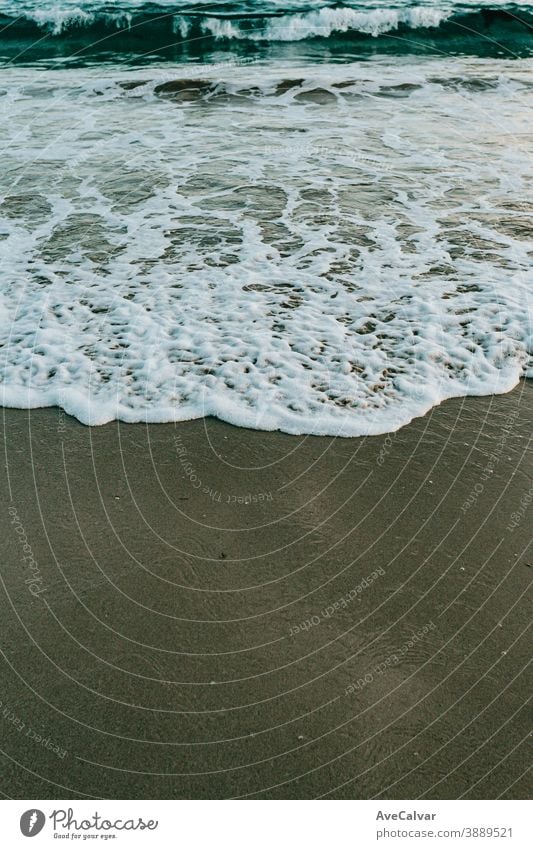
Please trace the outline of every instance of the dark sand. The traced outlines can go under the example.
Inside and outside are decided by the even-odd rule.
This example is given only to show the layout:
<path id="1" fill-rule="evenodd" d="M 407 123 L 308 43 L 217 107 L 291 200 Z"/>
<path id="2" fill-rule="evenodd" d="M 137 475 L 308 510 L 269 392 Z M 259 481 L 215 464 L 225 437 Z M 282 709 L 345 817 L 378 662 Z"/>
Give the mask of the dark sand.
<path id="1" fill-rule="evenodd" d="M 1 734 L 1 792 L 14 798 L 391 798 L 525 798 L 528 794 L 528 664 L 530 653 L 531 520 L 533 384 L 524 382 L 507 396 L 451 400 L 392 436 L 354 439 L 303 438 L 238 429 L 215 420 L 153 426 L 113 424 L 89 429 L 55 409 L 2 412 L 7 480 L 2 484 Z M 414 630 L 427 632 L 407 646 Z"/>

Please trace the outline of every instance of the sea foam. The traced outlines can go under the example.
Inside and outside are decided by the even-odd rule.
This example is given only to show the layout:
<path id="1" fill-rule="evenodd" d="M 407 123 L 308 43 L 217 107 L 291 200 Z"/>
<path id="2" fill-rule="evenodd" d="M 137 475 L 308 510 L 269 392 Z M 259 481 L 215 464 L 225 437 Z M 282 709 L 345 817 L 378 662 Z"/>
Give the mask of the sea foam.
<path id="1" fill-rule="evenodd" d="M 527 123 L 533 80 L 529 62 L 465 60 L 380 61 L 340 65 L 224 66 L 210 77 L 205 66 L 177 77 L 176 69 L 49 71 L 42 77 L 30 69 L 12 68 L 3 74 L 0 195 L 0 338 L 1 404 L 20 407 L 59 405 L 85 423 L 183 420 L 211 414 L 238 425 L 297 433 L 352 436 L 393 431 L 447 397 L 508 391 L 531 369 L 531 205 L 525 200 L 531 188 L 531 140 Z"/>
<path id="2" fill-rule="evenodd" d="M 215 18 L 207 18 L 202 24 L 202 29 L 218 38 L 232 38 L 259 41 L 297 41 L 317 37 L 326 38 L 334 33 L 358 32 L 377 37 L 382 34 L 396 30 L 403 24 L 412 29 L 420 28 L 437 27 L 454 13 L 452 8 L 433 8 L 425 6 L 415 7 L 365 10 L 346 8 L 325 8 L 300 14 L 285 15 L 271 19 L 260 30 L 252 30 L 246 22 L 236 22 Z"/>

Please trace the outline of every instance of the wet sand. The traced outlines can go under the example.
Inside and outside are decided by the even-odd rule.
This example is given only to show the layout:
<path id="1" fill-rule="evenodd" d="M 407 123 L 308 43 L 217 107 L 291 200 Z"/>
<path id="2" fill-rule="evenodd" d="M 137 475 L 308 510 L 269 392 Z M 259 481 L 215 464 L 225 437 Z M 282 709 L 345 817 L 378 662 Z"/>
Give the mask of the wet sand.
<path id="1" fill-rule="evenodd" d="M 528 796 L 529 679 L 532 555 L 531 544 L 533 383 L 524 382 L 507 396 L 451 400 L 389 437 L 331 439 L 242 430 L 212 419 L 176 424 L 85 427 L 56 409 L 1 411 L 7 475 L 1 488 L 2 566 L 1 792 L 13 798 L 387 798 L 391 799 L 524 798 Z"/>

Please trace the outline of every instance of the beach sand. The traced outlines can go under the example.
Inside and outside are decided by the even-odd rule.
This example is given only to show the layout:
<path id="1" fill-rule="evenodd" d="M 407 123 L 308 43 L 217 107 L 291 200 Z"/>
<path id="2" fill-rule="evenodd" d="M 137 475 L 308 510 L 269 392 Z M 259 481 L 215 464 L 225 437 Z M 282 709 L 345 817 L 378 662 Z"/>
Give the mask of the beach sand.
<path id="1" fill-rule="evenodd" d="M 2 683 L 0 697 L 2 792 L 14 798 L 386 798 L 390 799 L 525 798 L 528 794 L 528 693 L 526 665 L 530 656 L 531 513 L 533 465 L 530 447 L 533 383 L 524 381 L 508 395 L 450 400 L 389 437 L 342 439 L 291 436 L 240 429 L 212 419 L 175 424 L 85 427 L 56 409 L 1 411 L 7 481 L 2 487 Z"/>

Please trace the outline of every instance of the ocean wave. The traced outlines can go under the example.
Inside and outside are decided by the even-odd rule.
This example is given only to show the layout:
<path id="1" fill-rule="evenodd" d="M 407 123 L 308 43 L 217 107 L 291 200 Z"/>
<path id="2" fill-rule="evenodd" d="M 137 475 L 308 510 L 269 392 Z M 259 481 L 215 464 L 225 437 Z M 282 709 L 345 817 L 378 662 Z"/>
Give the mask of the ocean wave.
<path id="1" fill-rule="evenodd" d="M 18 15 L 8 14 L 12 4 L 0 4 L 0 58 L 23 64 L 50 60 L 82 64 L 119 55 L 145 61 L 160 58 L 174 61 L 197 60 L 221 48 L 242 54 L 246 51 L 279 51 L 291 43 L 314 45 L 315 57 L 320 62 L 320 50 L 327 45 L 328 55 L 351 53 L 440 53 L 460 55 L 525 57 L 533 54 L 533 7 L 519 4 L 483 6 L 444 4 L 387 5 L 376 0 L 374 7 L 345 4 L 340 6 L 314 4 L 312 8 L 297 0 L 297 9 L 279 9 L 276 0 L 258 6 L 247 0 L 243 3 L 195 6 L 190 3 L 133 4 L 128 5 L 62 4 L 55 6 L 22 7 Z"/>
<path id="2" fill-rule="evenodd" d="M 343 33 L 352 32 L 376 37 L 397 29 L 402 25 L 410 29 L 428 28 L 437 27 L 453 15 L 453 10 L 421 6 L 404 9 L 377 9 L 366 11 L 347 8 L 326 8 L 301 14 L 284 15 L 265 22 L 251 32 L 246 22 L 209 18 L 201 23 L 201 27 L 204 32 L 209 32 L 217 38 L 262 40 L 271 41 L 296 41 L 317 37 L 326 38 L 335 33 Z M 188 34 L 189 30 L 183 26 L 188 23 L 184 18 L 180 18 L 180 31 Z"/>
<path id="3" fill-rule="evenodd" d="M 170 17 L 175 31 L 179 31 L 184 37 L 199 27 L 204 32 L 208 32 L 218 38 L 251 38 L 257 40 L 294 41 L 352 31 L 377 37 L 402 25 L 412 29 L 437 27 L 455 13 L 452 6 L 445 8 L 422 6 L 399 8 L 356 9 L 348 7 L 323 7 L 315 10 L 293 11 L 286 14 L 265 11 L 249 15 L 226 11 L 212 17 L 207 11 L 175 13 L 177 7 L 171 7 L 173 12 L 167 11 L 167 7 L 160 8 L 148 6 L 134 10 L 85 8 L 75 6 L 66 8 L 39 9 L 18 18 L 19 26 L 22 20 L 34 24 L 55 36 L 66 34 L 74 29 L 84 29 L 98 27 L 111 30 L 125 29 Z"/>
<path id="4" fill-rule="evenodd" d="M 108 2 L 104 4 L 92 2 L 77 4 L 64 1 L 49 6 L 45 3 L 27 4 L 0 3 L 0 40 L 15 37 L 20 31 L 35 28 L 56 37 L 70 34 L 76 30 L 97 30 L 110 31 L 164 27 L 185 33 L 199 29 L 220 38 L 243 38 L 291 41 L 350 32 L 376 37 L 402 27 L 412 30 L 434 28 L 449 20 L 468 22 L 481 21 L 486 26 L 508 23 L 531 23 L 533 4 L 518 1 L 513 3 L 484 2 L 395 4 L 388 5 L 375 0 L 375 5 L 354 3 L 330 6 L 326 3 L 311 3 L 307 0 L 285 3 L 282 10 L 275 0 L 262 4 L 252 2 L 216 3 L 202 4 L 172 0 L 161 3 L 149 3 L 132 0 L 125 4 Z"/>

